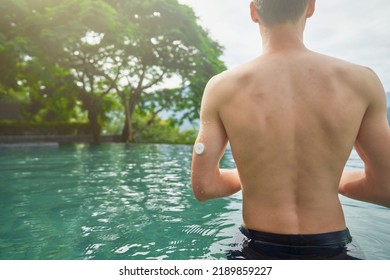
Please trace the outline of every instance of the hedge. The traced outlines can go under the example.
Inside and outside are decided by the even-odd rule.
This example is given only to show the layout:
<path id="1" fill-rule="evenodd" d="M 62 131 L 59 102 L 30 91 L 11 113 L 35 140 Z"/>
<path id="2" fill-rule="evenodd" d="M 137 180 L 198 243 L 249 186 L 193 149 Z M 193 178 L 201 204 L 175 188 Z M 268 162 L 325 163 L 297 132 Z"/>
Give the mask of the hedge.
<path id="1" fill-rule="evenodd" d="M 75 123 L 53 122 L 48 122 L 36 123 L 30 122 L 8 121 L 0 121 L 0 136 L 8 136 L 31 135 L 82 135 L 91 134 L 91 130 L 88 123 Z"/>

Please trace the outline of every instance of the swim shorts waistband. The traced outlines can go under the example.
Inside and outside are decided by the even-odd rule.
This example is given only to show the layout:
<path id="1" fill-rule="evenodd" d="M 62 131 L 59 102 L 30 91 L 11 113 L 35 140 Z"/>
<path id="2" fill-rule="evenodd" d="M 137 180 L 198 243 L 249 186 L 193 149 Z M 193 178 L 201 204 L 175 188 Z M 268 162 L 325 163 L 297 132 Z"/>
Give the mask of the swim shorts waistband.
<path id="1" fill-rule="evenodd" d="M 342 245 L 344 246 L 352 241 L 352 237 L 351 236 L 348 228 L 342 231 L 333 232 L 316 234 L 277 234 L 262 232 L 254 230 L 247 229 L 241 225 L 240 229 L 241 233 L 249 239 L 266 243 L 278 245 L 289 246 L 323 246 Z"/>

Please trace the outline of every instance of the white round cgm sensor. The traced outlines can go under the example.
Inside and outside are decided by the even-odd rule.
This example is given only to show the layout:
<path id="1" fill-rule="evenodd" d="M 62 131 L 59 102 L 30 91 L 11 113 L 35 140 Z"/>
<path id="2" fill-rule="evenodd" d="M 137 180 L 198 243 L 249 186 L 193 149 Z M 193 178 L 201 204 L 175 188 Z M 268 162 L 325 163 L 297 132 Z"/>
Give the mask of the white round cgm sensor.
<path id="1" fill-rule="evenodd" d="M 194 148 L 196 154 L 198 155 L 202 155 L 204 153 L 205 149 L 205 147 L 203 143 L 197 143 Z"/>

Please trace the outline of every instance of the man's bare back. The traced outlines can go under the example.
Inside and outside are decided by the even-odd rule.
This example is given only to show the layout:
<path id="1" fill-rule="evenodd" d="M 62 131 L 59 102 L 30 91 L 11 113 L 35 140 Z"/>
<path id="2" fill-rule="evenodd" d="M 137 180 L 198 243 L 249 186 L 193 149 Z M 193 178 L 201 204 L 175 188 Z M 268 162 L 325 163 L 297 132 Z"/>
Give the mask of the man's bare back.
<path id="1" fill-rule="evenodd" d="M 243 217 L 245 226 L 252 229 L 277 233 L 315 233 L 342 230 L 346 227 L 338 196 L 338 188 L 343 169 L 350 154 L 359 130 L 361 120 L 367 107 L 365 92 L 361 92 L 354 81 L 360 74 L 369 71 L 356 66 L 307 51 L 299 51 L 280 55 L 276 54 L 263 56 L 243 66 L 223 74 L 212 82 L 214 96 L 210 98 L 210 103 L 215 100 L 223 126 L 228 137 L 241 179 L 243 194 Z"/>
<path id="2" fill-rule="evenodd" d="M 276 37 L 270 39 L 262 56 L 248 63 L 220 74 L 211 80 L 206 88 L 201 108 L 201 124 L 197 142 L 206 145 L 205 153 L 201 155 L 193 154 L 192 183 L 195 196 L 202 201 L 230 195 L 242 190 L 243 200 L 243 223 L 246 228 L 257 231 L 284 234 L 315 234 L 342 231 L 346 226 L 339 198 L 339 192 L 354 198 L 390 207 L 390 131 L 387 123 L 384 90 L 377 76 L 369 69 L 309 51 L 303 45 L 299 36 L 291 36 L 294 25 L 287 25 L 273 31 Z M 365 162 L 367 170 L 357 173 L 342 173 L 354 145 Z M 229 141 L 238 170 L 219 170 L 219 162 Z M 287 35 L 277 37 L 278 31 Z M 306 14 L 311 14 L 309 6 Z"/>

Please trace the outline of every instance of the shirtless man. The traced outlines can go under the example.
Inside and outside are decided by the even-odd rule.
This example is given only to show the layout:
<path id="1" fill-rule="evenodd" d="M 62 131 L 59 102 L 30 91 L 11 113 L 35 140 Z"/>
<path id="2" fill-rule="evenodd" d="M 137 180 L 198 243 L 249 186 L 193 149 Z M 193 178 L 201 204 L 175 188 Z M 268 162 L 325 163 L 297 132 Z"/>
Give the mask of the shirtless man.
<path id="1" fill-rule="evenodd" d="M 314 14 L 316 0 L 253 0 L 250 5 L 251 17 L 259 26 L 263 41 L 263 54 L 248 63 L 220 74 L 210 80 L 205 90 L 201 108 L 200 129 L 193 156 L 191 181 L 194 194 L 198 200 L 203 201 L 229 196 L 242 190 L 243 204 L 243 225 L 240 231 L 245 235 L 241 249 L 243 258 L 288 258 L 299 259 L 322 258 L 354 258 L 348 255 L 352 239 L 347 228 L 338 195 L 340 193 L 351 198 L 390 207 L 390 130 L 387 122 L 385 92 L 377 76 L 369 69 L 310 51 L 303 45 L 303 35 L 307 19 Z M 354 145 L 365 164 L 365 170 L 357 172 L 342 172 Z M 229 140 L 237 170 L 224 170 L 219 168 L 219 163 Z M 280 10 L 281 6 L 290 8 Z"/>

